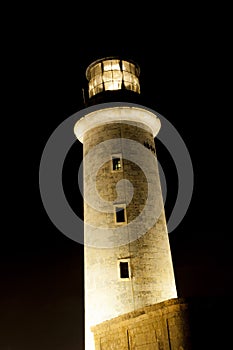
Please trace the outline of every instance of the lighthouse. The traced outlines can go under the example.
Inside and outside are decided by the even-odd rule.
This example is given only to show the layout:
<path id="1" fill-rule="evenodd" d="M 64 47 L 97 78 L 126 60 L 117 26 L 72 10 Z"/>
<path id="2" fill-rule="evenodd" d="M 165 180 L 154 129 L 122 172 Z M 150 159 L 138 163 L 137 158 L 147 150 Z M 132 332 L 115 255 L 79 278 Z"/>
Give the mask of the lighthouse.
<path id="1" fill-rule="evenodd" d="M 155 142 L 155 138 L 161 127 L 161 123 L 156 113 L 140 103 L 140 66 L 134 61 L 117 57 L 104 57 L 93 62 L 86 68 L 87 90 L 85 100 L 88 112 L 74 124 L 74 132 L 77 138 L 83 145 L 83 162 L 82 166 L 84 209 L 84 265 L 85 325 L 85 350 L 104 349 L 171 349 L 171 344 L 175 344 L 172 349 L 184 349 L 185 337 L 180 326 L 185 324 L 183 314 L 186 309 L 185 303 L 178 300 L 165 214 Z M 140 332 L 144 335 L 137 339 Z M 154 317 L 154 322 L 150 321 L 150 317 Z"/>

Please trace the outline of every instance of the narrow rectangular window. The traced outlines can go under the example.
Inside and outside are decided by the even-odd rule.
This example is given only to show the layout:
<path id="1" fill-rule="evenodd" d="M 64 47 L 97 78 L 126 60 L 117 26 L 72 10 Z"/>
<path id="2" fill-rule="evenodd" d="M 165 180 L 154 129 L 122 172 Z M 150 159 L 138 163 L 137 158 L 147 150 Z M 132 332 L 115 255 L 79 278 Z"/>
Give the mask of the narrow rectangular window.
<path id="1" fill-rule="evenodd" d="M 128 262 L 122 262 L 121 260 L 120 265 L 120 278 L 129 278 L 129 266 Z"/>
<path id="2" fill-rule="evenodd" d="M 123 205 L 117 206 L 116 204 L 115 209 L 115 219 L 116 223 L 125 223 L 126 221 L 126 210 L 125 205 Z"/>
<path id="3" fill-rule="evenodd" d="M 113 155 L 112 158 L 112 171 L 118 171 L 122 170 L 122 159 L 121 155 Z"/>
<path id="4" fill-rule="evenodd" d="M 121 280 L 130 280 L 131 278 L 130 260 L 130 258 L 126 258 L 122 259 L 123 258 L 119 259 L 117 263 L 118 269 L 118 278 Z"/>

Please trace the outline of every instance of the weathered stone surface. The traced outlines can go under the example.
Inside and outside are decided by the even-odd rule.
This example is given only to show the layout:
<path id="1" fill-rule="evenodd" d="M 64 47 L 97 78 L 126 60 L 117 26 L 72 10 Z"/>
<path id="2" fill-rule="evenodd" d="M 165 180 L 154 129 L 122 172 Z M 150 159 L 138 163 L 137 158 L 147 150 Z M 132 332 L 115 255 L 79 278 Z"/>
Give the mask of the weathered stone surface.
<path id="1" fill-rule="evenodd" d="M 87 130 L 83 133 L 84 171 L 84 227 L 85 245 L 84 250 L 85 264 L 85 326 L 86 332 L 85 341 L 87 350 L 93 350 L 90 327 L 123 314 L 173 298 L 177 297 L 171 254 L 168 237 L 154 141 L 153 131 L 146 122 L 142 124 L 142 120 L 152 119 L 148 112 L 143 110 L 138 118 L 139 122 L 133 116 L 133 109 L 129 110 L 133 120 L 125 122 L 123 116 L 127 117 L 127 113 L 119 107 L 111 110 L 111 123 L 105 115 L 106 122 L 98 124 L 97 118 L 101 119 L 103 115 L 98 110 L 95 120 L 92 114 L 92 120 L 96 122 L 92 128 L 89 120 Z M 136 331 L 138 339 L 132 337 L 132 327 L 120 337 L 116 336 L 112 346 L 104 337 L 98 341 L 102 349 L 124 349 L 126 342 L 132 342 L 140 343 L 140 349 L 149 348 L 153 349 L 152 345 L 143 342 L 139 330 Z M 116 230 L 117 227 L 113 204 L 125 203 L 126 211 L 126 225 L 121 226 L 122 231 Z M 119 262 L 123 258 L 129 262 L 130 274 L 128 279 L 119 279 Z M 114 154 L 122 154 L 122 169 L 118 172 L 113 172 L 111 159 Z M 129 191 L 128 187 L 119 194 L 118 187 L 122 180 L 126 180 L 131 184 L 133 191 L 131 200 L 127 201 Z M 131 141 L 131 148 L 126 150 L 127 140 Z M 109 246 L 102 245 L 103 237 Z M 112 211 L 106 210 L 111 203 Z M 148 322 L 147 329 L 151 329 L 152 325 Z M 96 164 L 101 164 L 97 171 Z M 114 139 L 115 142 L 105 143 Z M 122 114 L 122 121 L 118 116 Z M 150 336 L 154 339 L 158 335 Z M 136 115 L 140 112 L 135 110 Z M 114 123 L 114 112 L 116 119 Z M 96 203 L 97 207 L 91 204 Z"/>
<path id="2" fill-rule="evenodd" d="M 175 298 L 163 302 L 148 306 L 112 319 L 113 320 L 106 321 L 92 328 L 94 335 L 96 350 L 150 350 L 192 350 L 191 337 L 191 333 L 189 325 L 189 311 L 188 304 L 182 299 Z"/>

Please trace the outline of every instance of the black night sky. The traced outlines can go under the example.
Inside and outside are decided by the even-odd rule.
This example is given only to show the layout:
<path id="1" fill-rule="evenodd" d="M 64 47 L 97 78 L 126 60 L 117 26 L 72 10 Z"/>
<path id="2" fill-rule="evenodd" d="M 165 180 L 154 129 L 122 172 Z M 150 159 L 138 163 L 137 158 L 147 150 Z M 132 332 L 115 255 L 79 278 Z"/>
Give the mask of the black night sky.
<path id="1" fill-rule="evenodd" d="M 191 203 L 183 220 L 170 235 L 170 242 L 179 297 L 207 299 L 210 306 L 222 305 L 233 293 L 232 270 L 233 266 L 231 238 L 227 220 L 225 195 L 229 192 L 225 175 L 227 161 L 223 160 L 225 125 L 218 109 L 220 92 L 215 90 L 221 86 L 218 60 L 216 56 L 216 44 L 219 52 L 221 44 L 213 32 L 205 28 L 205 19 L 200 16 L 195 20 L 190 18 L 171 23 L 165 15 L 155 28 L 141 28 L 138 21 L 137 30 L 129 29 L 109 32 L 110 38 L 104 36 L 104 22 L 100 37 L 94 25 L 89 34 L 86 27 L 76 28 L 74 17 L 68 21 L 70 26 L 65 26 L 62 18 L 53 21 L 53 25 L 49 26 L 50 16 L 43 15 L 32 27 L 32 38 L 26 29 L 22 44 L 20 37 L 17 42 L 22 61 L 20 77 L 24 82 L 19 92 L 22 96 L 14 122 L 18 131 L 14 149 L 11 154 L 13 165 L 13 174 L 6 226 L 3 230 L 0 251 L 0 350 L 82 350 L 84 329 L 83 246 L 71 240 L 58 230 L 50 220 L 42 204 L 39 188 L 39 168 L 41 156 L 47 140 L 58 125 L 71 115 L 83 108 L 82 89 L 85 84 L 85 68 L 94 60 L 107 56 L 120 56 L 132 59 L 141 66 L 141 91 L 148 106 L 161 114 L 172 123 L 183 139 L 189 151 L 194 171 L 194 189 Z M 77 141 L 68 153 L 63 170 L 64 191 L 73 210 L 82 217 L 82 199 L 78 190 L 77 169 L 82 157 L 82 145 Z M 157 154 L 167 179 L 168 193 L 165 208 L 168 220 L 175 202 L 178 187 L 176 170 L 171 156 L 160 142 L 156 140 Z M 165 31 L 169 23 L 175 26 Z M 195 27 L 198 21 L 199 30 Z"/>

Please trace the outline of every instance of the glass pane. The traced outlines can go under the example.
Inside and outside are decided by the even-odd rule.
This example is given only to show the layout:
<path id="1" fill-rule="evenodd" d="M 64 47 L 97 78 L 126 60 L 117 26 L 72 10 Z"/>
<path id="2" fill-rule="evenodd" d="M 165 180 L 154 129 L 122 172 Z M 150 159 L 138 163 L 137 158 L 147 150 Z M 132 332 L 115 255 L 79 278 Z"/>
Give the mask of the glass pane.
<path id="1" fill-rule="evenodd" d="M 113 78 L 114 80 L 118 80 L 121 81 L 122 79 L 122 72 L 120 71 L 113 71 Z"/>
<path id="2" fill-rule="evenodd" d="M 123 77 L 124 81 L 129 82 L 130 82 L 134 79 L 132 79 L 133 75 L 132 74 L 127 72 L 123 72 Z"/>
<path id="3" fill-rule="evenodd" d="M 119 60 L 112 60 L 112 70 L 120 70 Z"/>
<path id="4" fill-rule="evenodd" d="M 108 60 L 103 62 L 104 70 L 104 71 L 108 71 L 112 69 L 111 66 L 111 60 Z"/>
<path id="5" fill-rule="evenodd" d="M 107 71 L 109 72 L 104 72 L 103 75 L 103 80 L 104 82 L 109 81 L 113 80 L 112 79 L 112 71 Z"/>
<path id="6" fill-rule="evenodd" d="M 111 83 L 105 83 L 109 85 L 106 87 L 106 90 L 117 90 L 121 89 L 122 84 L 116 81 L 112 81 Z"/>
<path id="7" fill-rule="evenodd" d="M 101 63 L 97 64 L 94 68 L 94 75 L 97 75 L 102 73 L 101 68 Z"/>
<path id="8" fill-rule="evenodd" d="M 93 80 L 92 78 L 89 83 L 89 88 L 90 90 L 93 89 L 94 85 Z"/>
<path id="9" fill-rule="evenodd" d="M 132 80 L 133 84 L 137 85 L 138 84 L 138 80 L 136 76 L 132 75 Z"/>
<path id="10" fill-rule="evenodd" d="M 122 85 L 121 81 L 119 82 L 120 81 L 115 81 L 113 82 L 113 86 L 114 88 L 112 89 L 117 90 L 121 89 Z"/>
<path id="11" fill-rule="evenodd" d="M 89 72 L 90 72 L 90 77 L 92 78 L 94 75 L 94 67 L 92 67 Z"/>
<path id="12" fill-rule="evenodd" d="M 135 65 L 131 63 L 129 64 L 130 68 L 130 72 L 133 74 L 135 74 Z"/>
<path id="13" fill-rule="evenodd" d="M 107 82 L 103 85 L 105 85 L 105 90 L 115 90 L 114 84 L 112 80 L 111 82 Z"/>
<path id="14" fill-rule="evenodd" d="M 124 82 L 124 85 L 126 89 L 130 90 L 131 88 L 131 84 L 128 82 Z"/>
<path id="15" fill-rule="evenodd" d="M 140 88 L 139 79 L 135 76 L 134 75 L 134 79 L 133 83 L 135 86 L 136 90 L 135 91 L 139 93 L 140 93 Z"/>
<path id="16" fill-rule="evenodd" d="M 128 62 L 124 61 L 122 61 L 122 68 L 125 72 L 126 71 L 130 72 L 130 67 Z"/>
<path id="17" fill-rule="evenodd" d="M 132 84 L 132 91 L 135 91 L 136 93 L 136 85 Z"/>
<path id="18" fill-rule="evenodd" d="M 96 78 L 96 81 L 97 85 L 102 83 L 102 75 L 98 75 L 94 78 Z"/>
<path id="19" fill-rule="evenodd" d="M 101 85 L 96 86 L 95 90 L 95 94 L 99 93 L 103 91 L 103 84 L 99 84 Z"/>

